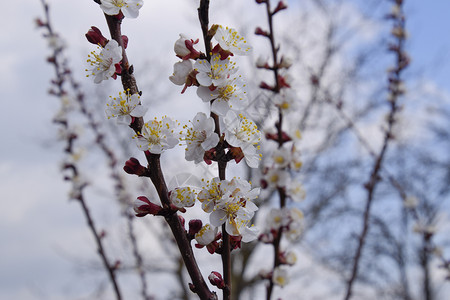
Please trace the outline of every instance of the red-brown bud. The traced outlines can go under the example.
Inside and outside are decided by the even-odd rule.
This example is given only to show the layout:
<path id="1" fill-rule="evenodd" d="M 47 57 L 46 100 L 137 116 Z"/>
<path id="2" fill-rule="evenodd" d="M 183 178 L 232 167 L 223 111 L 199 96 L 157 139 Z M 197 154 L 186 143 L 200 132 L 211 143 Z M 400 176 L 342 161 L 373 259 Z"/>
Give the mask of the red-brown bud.
<path id="1" fill-rule="evenodd" d="M 265 31 L 259 27 L 258 26 L 255 30 L 255 34 L 258 35 L 260 35 L 268 37 L 269 35 L 270 34 L 266 31 Z"/>
<path id="2" fill-rule="evenodd" d="M 123 168 L 126 173 L 133 175 L 144 176 L 147 172 L 147 168 L 146 168 L 140 164 L 140 163 L 136 158 L 132 157 L 130 159 L 125 162 L 125 166 Z"/>
<path id="3" fill-rule="evenodd" d="M 189 221 L 189 231 L 188 231 L 190 235 L 194 236 L 195 234 L 199 232 L 202 227 L 202 221 L 198 219 L 194 219 Z"/>
<path id="4" fill-rule="evenodd" d="M 287 6 L 283 1 L 279 1 L 277 6 L 273 12 L 272 14 L 274 14 L 281 10 L 286 9 L 287 7 Z"/>
<path id="5" fill-rule="evenodd" d="M 185 220 L 183 216 L 179 215 L 178 214 L 178 218 L 180 222 L 182 227 L 185 228 Z"/>
<path id="6" fill-rule="evenodd" d="M 157 215 L 162 209 L 162 207 L 154 203 L 150 202 L 148 198 L 144 196 L 140 196 L 135 200 L 134 205 L 134 210 L 136 214 L 137 217 L 142 217 L 148 214 Z"/>
<path id="7" fill-rule="evenodd" d="M 106 47 L 104 46 L 108 43 L 108 39 L 107 39 L 103 36 L 101 32 L 97 27 L 93 26 L 91 26 L 91 28 L 85 35 L 88 41 L 93 44 L 98 45 L 102 46 L 100 47 Z"/>
<path id="8" fill-rule="evenodd" d="M 221 274 L 215 271 L 213 271 L 208 277 L 209 280 L 212 285 L 216 286 L 220 289 L 222 289 L 225 287 L 225 283 L 223 279 Z"/>
<path id="9" fill-rule="evenodd" d="M 269 90 L 273 91 L 274 88 L 263 81 L 264 82 L 261 82 L 259 86 L 260 88 Z"/>
<path id="10" fill-rule="evenodd" d="M 290 84 L 289 84 L 284 76 L 278 75 L 278 79 L 279 87 L 281 88 L 285 87 L 289 88 L 291 87 Z"/>

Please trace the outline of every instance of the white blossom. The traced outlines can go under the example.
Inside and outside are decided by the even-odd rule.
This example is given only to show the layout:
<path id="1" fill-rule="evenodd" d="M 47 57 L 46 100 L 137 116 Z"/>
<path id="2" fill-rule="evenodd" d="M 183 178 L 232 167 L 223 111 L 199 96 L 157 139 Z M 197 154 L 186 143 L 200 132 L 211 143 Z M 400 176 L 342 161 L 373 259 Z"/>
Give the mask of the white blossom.
<path id="1" fill-rule="evenodd" d="M 191 51 L 186 47 L 186 41 L 190 39 L 186 38 L 183 34 L 179 34 L 180 38 L 176 41 L 174 47 L 174 51 L 178 57 L 184 57 L 190 54 Z"/>
<path id="2" fill-rule="evenodd" d="M 293 146 L 291 153 L 291 159 L 289 165 L 292 171 L 299 171 L 301 168 L 303 164 L 301 158 L 301 152 L 294 147 Z"/>
<path id="3" fill-rule="evenodd" d="M 88 59 L 87 61 L 90 65 L 90 69 L 85 69 L 91 73 L 86 77 L 93 76 L 94 78 L 94 83 L 99 83 L 104 80 L 108 79 L 115 74 L 116 70 L 116 64 L 122 60 L 122 49 L 115 40 L 110 40 L 102 50 L 100 46 L 99 48 L 101 49 L 100 54 L 93 51 L 88 55 Z"/>
<path id="4" fill-rule="evenodd" d="M 176 131 L 177 123 L 173 120 L 167 117 L 163 117 L 161 121 L 158 121 L 156 118 L 152 121 L 145 123 L 140 134 L 134 135 L 137 145 L 140 150 L 147 151 L 154 154 L 161 154 L 164 150 L 173 148 L 177 145 L 179 141 L 178 134 Z"/>
<path id="5" fill-rule="evenodd" d="M 234 54 L 241 55 L 249 55 L 252 50 L 252 46 L 248 45 L 244 38 L 238 34 L 236 30 L 232 28 L 224 27 L 220 25 L 218 28 L 214 37 L 218 42 L 221 48 Z"/>
<path id="6" fill-rule="evenodd" d="M 282 266 L 279 266 L 274 269 L 272 277 L 272 282 L 277 285 L 281 287 L 283 287 L 289 283 L 289 279 L 287 270 L 286 268 Z"/>
<path id="7" fill-rule="evenodd" d="M 211 117 L 207 117 L 206 114 L 199 112 L 191 122 L 192 126 L 185 125 L 184 128 L 186 132 L 183 139 L 184 139 L 186 143 L 185 156 L 186 160 L 190 161 L 194 161 L 196 163 L 200 163 L 203 159 L 205 151 L 209 150 L 217 145 L 219 141 L 219 136 L 214 131 L 215 126 L 214 121 Z"/>
<path id="8" fill-rule="evenodd" d="M 291 181 L 288 186 L 287 193 L 290 198 L 294 201 L 298 202 L 304 200 L 306 196 L 306 193 L 304 189 L 303 190 L 303 185 L 298 181 Z"/>
<path id="9" fill-rule="evenodd" d="M 298 101 L 297 96 L 294 91 L 290 88 L 281 88 L 279 95 L 278 93 L 274 99 L 274 104 L 278 107 L 284 112 L 282 113 L 287 113 L 295 111 Z"/>
<path id="10" fill-rule="evenodd" d="M 186 84 L 187 79 L 190 73 L 193 69 L 192 61 L 188 60 L 183 60 L 183 61 L 175 63 L 174 66 L 174 70 L 173 74 L 169 77 L 169 80 L 173 83 L 177 85 L 182 85 Z"/>
<path id="11" fill-rule="evenodd" d="M 267 229 L 272 230 L 278 230 L 282 227 L 287 226 L 289 221 L 288 212 L 286 209 L 282 209 L 272 208 L 270 211 L 266 220 L 267 224 L 266 222 Z"/>
<path id="12" fill-rule="evenodd" d="M 288 166 L 290 162 L 291 158 L 291 154 L 289 150 L 284 147 L 282 147 L 273 151 L 272 155 L 272 159 L 274 163 L 274 165 L 278 168 L 284 168 Z"/>
<path id="13" fill-rule="evenodd" d="M 297 262 L 297 256 L 295 252 L 291 251 L 285 254 L 285 259 L 287 264 L 292 266 L 293 265 Z"/>
<path id="14" fill-rule="evenodd" d="M 245 160 L 248 166 L 252 168 L 258 167 L 261 158 L 261 154 L 257 153 L 257 145 L 261 138 L 261 134 L 254 122 L 247 118 L 242 113 L 238 114 L 230 110 L 227 114 L 224 119 L 225 129 L 225 138 L 229 144 L 235 147 L 240 147 L 244 155 Z"/>
<path id="15" fill-rule="evenodd" d="M 194 191 L 191 187 L 177 187 L 170 192 L 170 199 L 172 204 L 179 208 L 190 207 L 192 207 L 195 203 L 196 195 Z"/>
<path id="16" fill-rule="evenodd" d="M 239 111 L 243 109 L 247 103 L 246 89 L 246 85 L 244 81 L 239 77 L 235 77 L 230 80 L 227 80 L 222 86 L 216 87 L 213 91 L 208 87 L 204 86 L 200 86 L 197 90 L 197 94 L 204 102 L 208 102 L 212 100 L 216 100 L 212 104 L 211 111 L 221 116 L 224 116 L 231 109 Z"/>
<path id="17" fill-rule="evenodd" d="M 289 184 L 290 180 L 290 176 L 288 172 L 284 170 L 272 168 L 268 170 L 264 177 L 269 187 L 273 188 L 280 187 L 285 187 Z"/>
<path id="18" fill-rule="evenodd" d="M 216 227 L 211 226 L 210 224 L 206 224 L 201 228 L 199 232 L 195 234 L 195 239 L 198 243 L 199 244 L 205 246 L 209 244 L 215 240 L 218 230 L 218 228 Z"/>
<path id="19" fill-rule="evenodd" d="M 129 125 L 132 121 L 132 117 L 143 117 L 147 110 L 140 102 L 140 96 L 137 94 L 130 95 L 129 92 L 124 91 L 123 93 L 119 91 L 119 97 L 110 97 L 110 103 L 107 104 L 106 113 L 108 119 L 112 118 L 117 117 L 117 123 Z"/>
<path id="20" fill-rule="evenodd" d="M 194 69 L 199 72 L 195 75 L 197 80 L 200 85 L 208 87 L 212 85 L 216 86 L 221 86 L 225 84 L 230 75 L 234 74 L 237 70 L 235 63 L 231 61 L 229 57 L 221 61 L 220 54 L 219 54 L 214 54 L 211 58 L 211 63 L 206 60 L 197 59 L 194 65 Z"/>
<path id="21" fill-rule="evenodd" d="M 403 204 L 405 208 L 409 208 L 411 209 L 416 208 L 419 203 L 419 199 L 413 196 L 407 196 L 405 200 L 404 198 Z"/>
<path id="22" fill-rule="evenodd" d="M 143 0 L 101 0 L 101 4 L 100 6 L 104 13 L 108 15 L 117 15 L 121 10 L 125 17 L 130 18 L 137 18 L 139 14 L 139 10 L 143 5 Z"/>
<path id="23" fill-rule="evenodd" d="M 243 242 L 248 242 L 255 239 L 259 233 L 258 229 L 250 224 L 255 211 L 259 208 L 251 201 L 259 196 L 259 188 L 251 189 L 250 183 L 244 180 L 234 178 L 230 181 L 224 180 L 220 181 L 217 177 L 211 181 L 208 181 L 206 187 L 199 193 L 198 198 L 203 204 L 203 209 L 207 212 L 211 212 L 210 219 L 211 224 L 216 227 L 225 224 L 225 229 L 228 234 L 235 236 L 241 236 Z"/>

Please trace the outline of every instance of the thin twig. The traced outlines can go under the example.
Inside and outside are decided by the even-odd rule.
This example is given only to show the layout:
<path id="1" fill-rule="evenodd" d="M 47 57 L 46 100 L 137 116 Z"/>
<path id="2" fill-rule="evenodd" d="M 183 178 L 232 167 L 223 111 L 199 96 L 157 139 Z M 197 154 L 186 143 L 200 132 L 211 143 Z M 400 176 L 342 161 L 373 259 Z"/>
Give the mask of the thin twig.
<path id="1" fill-rule="evenodd" d="M 382 148 L 377 156 L 372 169 L 368 183 L 365 186 L 367 190 L 367 196 L 365 208 L 363 216 L 363 225 L 362 230 L 359 236 L 358 245 L 355 254 L 353 258 L 352 271 L 347 283 L 346 294 L 344 299 L 349 300 L 352 295 L 352 291 L 354 283 L 358 275 L 359 266 L 366 239 L 369 229 L 371 208 L 374 197 L 375 189 L 380 179 L 379 174 L 382 168 L 383 161 L 389 144 L 393 137 L 393 128 L 396 122 L 395 118 L 398 110 L 398 99 L 403 93 L 401 86 L 402 82 L 400 76 L 402 72 L 407 66 L 409 62 L 406 55 L 403 50 L 405 35 L 405 19 L 402 10 L 403 1 L 399 1 L 398 6 L 399 10 L 398 15 L 391 18 L 394 20 L 393 35 L 396 40 L 396 44 L 390 46 L 390 50 L 396 54 L 396 66 L 389 74 L 389 97 L 390 111 L 388 117 L 388 127 L 385 132 Z"/>
<path id="2" fill-rule="evenodd" d="M 73 163 L 71 164 L 66 164 L 64 169 L 70 169 L 72 172 L 72 177 L 66 177 L 66 179 L 71 180 L 74 186 L 74 197 L 80 204 L 87 221 L 88 225 L 96 243 L 99 255 L 112 283 L 116 298 L 121 300 L 122 298 L 119 286 L 116 277 L 116 267 L 111 265 L 107 256 L 102 240 L 102 234 L 98 232 L 83 195 L 83 191 L 87 184 L 78 185 L 75 181 L 79 178 L 79 172 L 77 166 Z M 66 66 L 66 62 L 63 56 L 63 48 L 55 48 L 50 61 L 53 65 L 56 76 L 56 80 L 52 82 L 58 90 L 53 92 L 58 98 L 67 95 L 67 91 L 63 87 L 64 83 L 69 79 L 71 86 L 75 93 L 79 103 L 83 103 L 84 96 L 78 88 L 73 79 L 69 76 L 70 72 Z M 49 7 L 45 0 L 41 0 L 44 9 L 45 19 L 41 26 L 47 29 L 47 35 L 52 38 L 57 36 L 54 32 L 50 20 Z M 70 134 L 67 138 L 67 146 L 64 151 L 69 155 L 74 155 L 73 145 L 77 138 L 75 134 Z M 67 119 L 63 121 L 55 121 L 59 124 L 63 126 L 66 130 L 70 130 L 69 122 Z M 89 114 L 85 114 L 88 118 L 90 125 L 96 124 L 95 123 Z M 82 112 L 85 107 L 82 106 Z"/>

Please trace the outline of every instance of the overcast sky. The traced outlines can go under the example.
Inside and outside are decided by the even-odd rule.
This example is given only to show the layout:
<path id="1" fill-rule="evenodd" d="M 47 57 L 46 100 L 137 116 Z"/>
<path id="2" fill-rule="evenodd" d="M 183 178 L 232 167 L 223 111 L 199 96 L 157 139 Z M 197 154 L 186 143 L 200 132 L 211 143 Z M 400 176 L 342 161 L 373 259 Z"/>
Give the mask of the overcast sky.
<path id="1" fill-rule="evenodd" d="M 49 51 L 34 23 L 35 18 L 43 15 L 40 0 L 21 1 L 10 1 L 2 7 L 0 62 L 0 100 L 3 113 L 1 118 L 0 175 L 1 206 L 0 211 L 0 298 L 9 300 L 54 299 L 67 299 L 65 295 L 75 299 L 79 294 L 83 284 L 89 284 L 96 274 L 89 276 L 74 267 L 74 262 L 83 258 L 95 259 L 92 241 L 77 203 L 67 201 L 68 186 L 62 182 L 58 166 L 61 159 L 61 145 L 55 142 L 56 128 L 50 122 L 58 106 L 57 100 L 48 96 L 46 92 L 53 74 L 45 59 Z M 450 0 L 407 1 L 408 28 L 411 38 L 408 43 L 408 51 L 413 59 L 412 71 L 426 78 L 435 90 L 448 98 L 450 91 L 450 69 L 449 64 L 450 38 L 448 31 L 450 27 Z M 166 78 L 171 72 L 175 59 L 171 53 L 173 43 L 181 32 L 188 32 L 195 36 L 200 36 L 200 30 L 196 20 L 196 1 L 186 0 L 154 1 L 145 1 L 138 19 L 125 22 L 123 32 L 130 36 L 129 57 L 141 57 L 146 53 L 164 54 L 167 50 L 171 54 L 159 59 L 168 73 L 160 75 Z M 96 25 L 106 32 L 106 27 L 101 11 L 92 0 L 80 1 L 54 0 L 50 2 L 53 26 L 65 38 L 71 58 L 71 65 L 78 73 L 80 80 L 87 84 L 83 77 L 84 63 L 87 53 L 93 48 L 85 41 L 84 34 L 90 26 Z M 227 24 L 226 5 L 220 2 L 233 3 L 237 1 L 215 1 L 221 13 L 212 11 L 216 6 L 212 4 L 211 22 Z M 253 14 L 243 14 L 244 18 L 259 18 Z M 296 0 L 291 0 L 289 4 L 294 5 Z"/>

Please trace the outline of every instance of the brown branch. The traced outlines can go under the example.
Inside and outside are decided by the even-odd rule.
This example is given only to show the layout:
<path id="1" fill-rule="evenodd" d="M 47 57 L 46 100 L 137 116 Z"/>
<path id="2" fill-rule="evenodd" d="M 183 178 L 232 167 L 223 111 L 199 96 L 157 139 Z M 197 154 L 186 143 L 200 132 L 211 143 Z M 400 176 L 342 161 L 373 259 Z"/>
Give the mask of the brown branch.
<path id="1" fill-rule="evenodd" d="M 225 225 L 222 225 L 222 242 L 221 255 L 223 271 L 223 278 L 225 285 L 223 289 L 223 300 L 230 300 L 232 286 L 231 271 L 231 256 L 230 237 L 225 228 Z M 209 0 L 200 0 L 198 11 L 198 15 L 203 35 L 206 55 L 208 62 L 211 58 L 211 42 L 212 36 L 209 32 Z M 225 141 L 221 139 L 216 147 L 218 162 L 218 171 L 220 180 L 226 180 L 226 172 L 227 162 L 225 153 Z M 215 113 L 211 112 L 210 115 L 214 119 L 215 127 L 215 132 L 221 137 L 219 118 Z"/>
<path id="2" fill-rule="evenodd" d="M 168 190 L 160 164 L 160 154 L 152 154 L 147 151 L 145 153 L 149 167 L 150 178 L 157 191 L 162 204 L 164 208 L 172 212 L 165 215 L 164 217 L 173 234 L 188 272 L 193 282 L 193 291 L 203 300 L 208 300 L 217 299 L 216 294 L 210 291 L 201 273 L 192 250 L 191 244 L 183 227 L 175 211 L 171 211 L 171 203 L 168 194 Z M 121 30 L 121 19 L 116 16 L 110 16 L 105 14 L 105 16 L 112 38 L 117 41 L 122 48 L 122 71 L 121 75 L 123 88 L 127 91 L 129 90 L 131 94 L 139 93 L 139 91 L 130 65 L 123 44 Z M 143 117 L 135 118 L 133 122 L 130 126 L 136 133 L 140 132 L 144 123 Z"/>
<path id="3" fill-rule="evenodd" d="M 273 16 L 277 11 L 272 11 L 271 8 L 270 0 L 265 1 L 267 18 L 269 30 L 265 36 L 269 39 L 272 56 L 273 65 L 268 69 L 272 71 L 274 76 L 274 86 L 272 90 L 275 95 L 280 93 L 281 89 L 279 75 L 279 62 L 278 55 L 279 47 L 276 46 L 275 37 L 273 26 Z M 281 265 L 280 257 L 281 251 L 281 241 L 283 233 L 283 227 L 280 227 L 272 244 L 274 249 L 273 270 L 274 270 Z M 284 144 L 282 127 L 283 123 L 283 114 L 281 108 L 278 106 L 278 120 L 275 125 L 277 133 L 277 140 L 278 148 L 281 148 Z M 277 188 L 280 206 L 281 209 L 286 206 L 286 192 L 284 188 Z M 271 300 L 274 284 L 272 278 L 270 278 L 266 291 L 266 299 Z"/>

